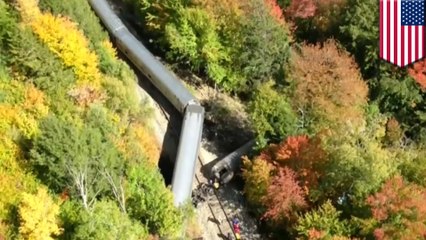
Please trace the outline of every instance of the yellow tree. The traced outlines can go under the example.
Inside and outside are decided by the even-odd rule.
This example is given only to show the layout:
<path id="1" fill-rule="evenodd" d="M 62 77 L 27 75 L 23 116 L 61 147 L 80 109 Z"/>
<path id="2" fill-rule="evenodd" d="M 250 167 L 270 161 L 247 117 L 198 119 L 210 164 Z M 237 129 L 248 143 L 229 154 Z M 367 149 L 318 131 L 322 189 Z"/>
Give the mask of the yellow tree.
<path id="1" fill-rule="evenodd" d="M 245 180 L 245 184 L 244 191 L 246 195 L 249 202 L 254 205 L 262 205 L 262 198 L 267 194 L 267 189 L 271 182 L 271 172 L 275 170 L 275 167 L 267 161 L 263 160 L 263 154 L 252 161 L 245 157 L 243 159 L 244 166 L 242 172 L 243 170 L 243 176 Z"/>
<path id="2" fill-rule="evenodd" d="M 84 34 L 77 26 L 74 22 L 67 18 L 60 16 L 55 16 L 49 13 L 42 13 L 38 7 L 38 0 L 16 0 L 17 7 L 24 23 L 31 27 L 34 32 L 49 48 L 49 49 L 60 57 L 66 66 L 72 67 L 77 77 L 79 85 L 88 85 L 96 89 L 99 89 L 101 82 L 101 74 L 98 68 L 98 56 L 89 49 L 89 43 Z"/>
<path id="3" fill-rule="evenodd" d="M 48 194 L 47 190 L 44 188 L 39 188 L 37 193 L 33 194 L 23 193 L 23 197 L 19 207 L 20 226 L 19 229 L 20 234 L 26 239 L 31 240 L 48 240 L 53 239 L 52 235 L 59 235 L 63 230 L 58 226 L 57 221 L 57 216 L 59 213 L 59 206 L 52 200 Z"/>

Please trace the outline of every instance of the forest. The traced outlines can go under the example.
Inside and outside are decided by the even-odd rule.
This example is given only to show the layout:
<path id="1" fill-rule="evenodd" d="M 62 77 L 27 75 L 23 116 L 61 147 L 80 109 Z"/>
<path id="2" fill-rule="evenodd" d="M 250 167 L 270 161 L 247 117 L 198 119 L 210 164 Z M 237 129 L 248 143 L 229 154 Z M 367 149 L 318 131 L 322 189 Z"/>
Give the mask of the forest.
<path id="1" fill-rule="evenodd" d="M 426 234 L 426 58 L 401 69 L 379 59 L 379 3 L 375 0 L 124 0 L 141 23 L 140 34 L 156 43 L 150 49 L 158 52 L 169 62 L 200 76 L 204 84 L 217 87 L 220 91 L 240 100 L 246 107 L 256 139 L 255 155 L 243 158 L 242 174 L 245 196 L 255 216 L 266 227 L 270 239 L 423 239 Z M 186 207 L 176 208 L 173 204 L 173 196 L 158 168 L 160 151 L 150 123 L 154 120 L 151 107 L 136 92 L 137 81 L 134 71 L 120 58 L 109 37 L 86 0 L 0 0 L 0 239 L 177 239 L 188 215 L 193 215 L 193 209 Z"/>
<path id="2" fill-rule="evenodd" d="M 425 149 L 426 131 L 426 76 L 425 59 L 404 68 L 399 68 L 379 59 L 379 3 L 375 0 L 252 0 L 242 1 L 220 0 L 127 0 L 142 23 L 142 33 L 155 41 L 155 49 L 162 52 L 167 60 L 202 76 L 206 84 L 217 86 L 224 92 L 237 97 L 246 104 L 257 141 L 256 156 L 244 159 L 243 173 L 245 194 L 258 219 L 265 223 L 273 239 L 422 239 L 426 234 L 426 213 L 424 205 L 426 198 L 426 153 Z"/>
<path id="3" fill-rule="evenodd" d="M 118 58 L 107 34 L 85 0 L 58 1 L 44 0 L 24 0 L 8 1 L 0 0 L 0 210 L 0 239 L 154 239 L 160 237 L 176 238 L 183 223 L 183 213 L 188 210 L 174 207 L 172 193 L 164 184 L 164 180 L 157 167 L 159 150 L 151 129 L 152 111 L 138 95 L 135 87 L 137 83 L 133 72 L 128 65 Z"/>

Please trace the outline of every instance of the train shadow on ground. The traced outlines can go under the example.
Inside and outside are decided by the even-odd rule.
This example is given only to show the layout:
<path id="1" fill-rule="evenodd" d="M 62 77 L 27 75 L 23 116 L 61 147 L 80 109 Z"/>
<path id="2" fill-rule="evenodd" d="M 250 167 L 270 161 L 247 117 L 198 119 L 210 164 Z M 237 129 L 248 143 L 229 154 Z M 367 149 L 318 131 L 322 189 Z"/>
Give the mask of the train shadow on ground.
<path id="1" fill-rule="evenodd" d="M 181 129 L 182 121 L 182 117 L 181 113 L 177 111 L 174 107 L 163 95 L 137 68 L 125 55 L 120 52 L 118 55 L 123 60 L 130 66 L 136 75 L 138 80 L 138 84 L 160 107 L 168 119 L 167 120 L 167 125 L 164 136 L 163 141 L 161 148 L 160 158 L 158 162 L 158 166 L 164 178 L 166 186 L 171 184 L 174 169 L 174 165 L 177 152 L 177 148 L 179 143 L 179 138 Z"/>

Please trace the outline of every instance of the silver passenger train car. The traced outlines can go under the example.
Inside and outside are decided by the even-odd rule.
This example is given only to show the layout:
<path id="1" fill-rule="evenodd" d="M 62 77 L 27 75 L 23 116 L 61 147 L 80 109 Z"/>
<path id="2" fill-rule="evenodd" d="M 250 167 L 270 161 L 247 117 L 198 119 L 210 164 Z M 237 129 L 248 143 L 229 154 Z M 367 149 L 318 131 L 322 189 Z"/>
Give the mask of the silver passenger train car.
<path id="1" fill-rule="evenodd" d="M 106 0 L 89 0 L 92 7 L 98 16 L 102 21 L 110 33 L 114 37 L 118 47 L 153 84 L 173 105 L 176 109 L 184 115 L 175 164 L 172 181 L 172 191 L 174 195 L 175 206 L 181 205 L 191 197 L 193 178 L 194 178 L 196 161 L 198 157 L 203 126 L 204 116 L 204 109 L 182 83 L 171 74 L 145 47 L 142 43 L 135 38 L 113 11 Z"/>

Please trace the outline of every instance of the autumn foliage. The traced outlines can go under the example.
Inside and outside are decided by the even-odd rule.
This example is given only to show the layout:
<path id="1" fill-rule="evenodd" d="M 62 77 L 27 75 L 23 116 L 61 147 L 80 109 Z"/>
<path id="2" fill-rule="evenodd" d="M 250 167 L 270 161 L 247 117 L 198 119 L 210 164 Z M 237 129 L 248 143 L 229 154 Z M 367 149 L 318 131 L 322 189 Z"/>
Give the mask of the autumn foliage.
<path id="1" fill-rule="evenodd" d="M 268 150 L 261 155 L 264 159 L 271 162 L 271 163 L 278 164 L 283 167 L 288 167 L 297 172 L 297 178 L 308 193 L 308 188 L 316 186 L 318 180 L 321 175 L 321 164 L 323 164 L 326 159 L 326 154 L 321 146 L 321 142 L 319 138 L 309 138 L 305 135 L 300 135 L 298 136 L 290 136 L 284 141 L 278 144 L 271 144 Z"/>
<path id="2" fill-rule="evenodd" d="M 19 216 L 21 221 L 21 225 L 19 229 L 20 232 L 25 239 L 32 240 L 53 240 L 54 236 L 58 236 L 64 230 L 58 226 L 59 206 L 52 200 L 48 194 L 47 189 L 43 188 L 39 188 L 36 194 L 30 194 L 24 193 L 22 201 L 19 207 Z"/>
<path id="3" fill-rule="evenodd" d="M 58 16 L 54 16 L 49 13 L 41 13 L 37 5 L 37 0 L 17 0 L 18 7 L 26 24 L 30 25 L 41 40 L 47 44 L 49 48 L 61 58 L 67 66 L 72 67 L 78 78 L 78 83 L 82 85 L 89 85 L 95 88 L 99 88 L 100 86 L 101 76 L 98 67 L 98 57 L 89 48 L 89 44 L 82 31 L 78 29 L 75 23 L 64 17 Z"/>
<path id="4" fill-rule="evenodd" d="M 0 175 L 0 210 L 0 219 L 4 218 L 9 212 L 14 204 L 17 204 L 21 198 L 20 191 L 28 191 L 37 186 L 32 175 L 25 172 L 24 155 L 19 145 L 15 139 L 29 140 L 39 133 L 38 121 L 48 114 L 48 108 L 44 94 L 38 90 L 31 84 L 24 84 L 15 80 L 10 81 L 0 79 Z"/>
<path id="5" fill-rule="evenodd" d="M 322 42 L 332 35 L 339 31 L 339 27 L 342 25 L 342 14 L 347 4 L 347 0 L 291 0 L 289 6 L 284 9 L 286 19 L 293 24 L 294 33 L 299 39 L 314 42 L 318 41 Z"/>
<path id="6" fill-rule="evenodd" d="M 366 84 L 362 79 L 356 64 L 346 51 L 339 49 L 335 42 L 330 40 L 326 42 L 323 46 L 315 45 L 303 45 L 300 54 L 293 57 L 293 67 L 291 71 L 292 80 L 295 85 L 293 100 L 295 107 L 307 111 L 311 109 L 312 117 L 317 120 L 315 124 L 318 128 L 327 127 L 330 123 L 337 124 L 348 124 L 359 125 L 363 120 L 363 108 L 367 102 L 368 89 Z"/>
<path id="7" fill-rule="evenodd" d="M 268 207 L 263 217 L 271 219 L 275 221 L 295 221 L 297 211 L 307 207 L 307 203 L 305 199 L 306 195 L 302 188 L 298 183 L 297 179 L 297 175 L 294 171 L 287 167 L 283 167 L 278 170 L 277 174 L 273 177 L 270 185 L 267 190 L 267 194 L 262 199 L 264 205 Z"/>
<path id="8" fill-rule="evenodd" d="M 262 206 L 262 198 L 266 195 L 268 186 L 270 185 L 271 179 L 272 170 L 275 169 L 272 164 L 271 164 L 260 157 L 255 158 L 253 161 L 245 157 L 243 160 L 244 167 L 242 171 L 243 171 L 243 176 L 246 182 L 245 181 L 244 191 L 249 201 L 252 205 L 258 206 Z"/>
<path id="9" fill-rule="evenodd" d="M 401 140 L 403 133 L 400 123 L 394 118 L 390 118 L 387 123 L 386 126 L 386 140 L 390 143 L 395 143 L 393 144 L 399 143 L 400 139 Z"/>
<path id="10" fill-rule="evenodd" d="M 261 203 L 266 209 L 263 218 L 271 219 L 276 222 L 289 221 L 294 221 L 298 212 L 301 210 L 306 209 L 309 205 L 308 197 L 310 188 L 316 187 L 321 173 L 321 167 L 326 159 L 326 155 L 321 146 L 321 141 L 316 138 L 310 138 L 304 135 L 290 136 L 285 140 L 278 144 L 272 144 L 266 149 L 251 163 L 246 158 L 243 172 L 246 182 L 245 191 L 249 199 L 253 202 Z"/>
<path id="11" fill-rule="evenodd" d="M 367 199 L 367 203 L 371 208 L 372 215 L 377 224 L 374 233 L 375 238 L 379 240 L 396 239 L 418 239 L 423 238 L 426 234 L 426 189 L 417 185 L 411 183 L 407 183 L 401 176 L 395 176 L 387 181 L 382 187 L 381 190 Z"/>
<path id="12" fill-rule="evenodd" d="M 314 16 L 316 11 L 317 7 L 314 1 L 312 0 L 292 0 L 289 6 L 285 9 L 285 13 L 286 17 L 290 19 L 301 18 L 303 19 Z"/>
<path id="13" fill-rule="evenodd" d="M 172 196 L 157 168 L 159 152 L 155 136 L 149 126 L 150 121 L 149 106 L 141 103 L 141 98 L 135 90 L 136 82 L 135 75 L 125 63 L 119 59 L 98 19 L 86 0 L 52 1 L 23 0 L 9 1 L 0 0 L 0 239 L 51 239 L 55 238 L 90 239 L 107 239 L 111 237 L 130 239 L 145 239 L 148 234 L 147 225 L 164 225 L 160 232 L 152 227 L 152 234 L 158 234 L 160 238 L 171 238 L 175 231 L 181 227 L 180 213 L 174 205 Z M 140 174 L 157 184 L 150 184 L 150 197 L 146 196 L 146 189 L 135 188 L 141 193 L 138 197 L 139 205 L 132 206 L 133 211 L 142 211 L 147 222 L 143 222 L 126 213 L 126 201 L 129 196 L 128 173 L 130 166 L 137 168 Z M 160 202 L 162 209 L 146 207 L 151 211 L 139 210 L 145 205 L 151 207 L 154 201 Z M 63 173 L 69 178 L 62 183 Z M 62 205 L 58 206 L 58 197 Z"/>
<path id="14" fill-rule="evenodd" d="M 412 66 L 408 68 L 408 72 L 410 76 L 414 78 L 414 79 L 423 91 L 425 91 L 426 89 L 426 60 L 420 60 L 412 65 Z"/>
<path id="15" fill-rule="evenodd" d="M 283 12 L 281 8 L 278 4 L 276 0 L 265 0 L 265 4 L 270 8 L 270 12 L 271 16 L 272 16 L 279 22 L 283 24 L 285 23 L 284 18 Z"/>

